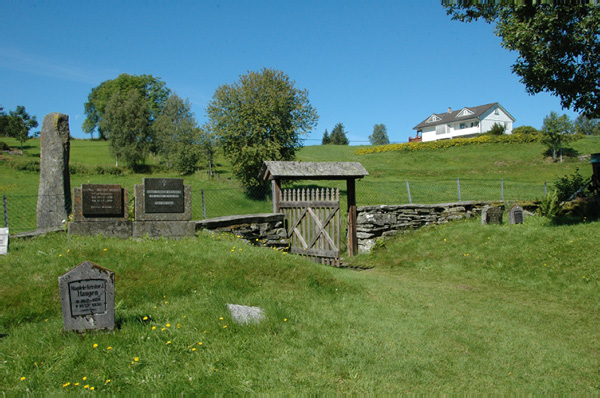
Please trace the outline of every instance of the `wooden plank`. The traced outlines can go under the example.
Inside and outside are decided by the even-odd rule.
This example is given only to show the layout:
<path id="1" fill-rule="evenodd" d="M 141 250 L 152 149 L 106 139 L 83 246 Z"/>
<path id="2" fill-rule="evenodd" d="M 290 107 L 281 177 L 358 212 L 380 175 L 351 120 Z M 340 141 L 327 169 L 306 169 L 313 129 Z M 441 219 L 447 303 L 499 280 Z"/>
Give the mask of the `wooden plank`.
<path id="1" fill-rule="evenodd" d="M 304 249 L 296 247 L 290 248 L 290 253 L 294 254 L 298 254 L 306 256 L 315 256 L 329 258 L 337 258 L 339 255 L 339 250 L 326 250 L 308 249 Z"/>

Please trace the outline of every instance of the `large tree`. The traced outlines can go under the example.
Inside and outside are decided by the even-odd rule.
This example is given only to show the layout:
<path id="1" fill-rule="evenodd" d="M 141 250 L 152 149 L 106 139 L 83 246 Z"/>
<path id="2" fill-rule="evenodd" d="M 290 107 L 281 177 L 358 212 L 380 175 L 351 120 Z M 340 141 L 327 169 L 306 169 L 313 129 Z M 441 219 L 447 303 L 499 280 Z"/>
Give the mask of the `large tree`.
<path id="1" fill-rule="evenodd" d="M 337 123 L 334 127 L 329 137 L 330 139 L 330 143 L 336 145 L 349 145 L 349 141 L 346 135 L 346 132 L 344 128 L 343 123 Z"/>
<path id="2" fill-rule="evenodd" d="M 583 115 L 579 115 L 575 121 L 575 130 L 578 134 L 587 135 L 600 135 L 600 118 L 593 119 L 589 119 Z"/>
<path id="3" fill-rule="evenodd" d="M 176 94 L 172 94 L 167 100 L 163 109 L 156 119 L 153 124 L 153 135 L 157 153 L 161 155 L 167 167 L 171 167 L 183 174 L 191 174 L 195 171 L 202 152 L 201 141 L 202 137 L 200 129 L 191 110 L 191 105 L 188 100 L 184 100 Z"/>
<path id="4" fill-rule="evenodd" d="M 389 138 L 387 132 L 387 128 L 385 124 L 375 124 L 373 128 L 373 134 L 368 137 L 371 145 L 385 145 L 390 143 Z"/>
<path id="5" fill-rule="evenodd" d="M 148 114 L 148 124 L 152 124 L 155 119 L 160 113 L 171 92 L 166 86 L 166 83 L 159 78 L 148 75 L 130 75 L 125 73 L 120 75 L 115 79 L 105 81 L 93 89 L 88 96 L 88 100 L 84 105 L 84 110 L 86 117 L 82 125 L 82 130 L 93 138 L 94 132 L 97 128 L 100 139 L 107 139 L 102 123 L 107 105 L 115 93 L 125 97 L 133 88 L 146 100 L 150 112 Z"/>
<path id="6" fill-rule="evenodd" d="M 150 147 L 151 128 L 149 121 L 151 111 L 147 101 L 136 89 L 132 89 L 125 95 L 118 92 L 114 93 L 106 104 L 103 116 L 99 123 L 99 127 L 104 131 L 110 143 L 111 154 L 116 158 L 116 165 L 122 159 L 129 168 L 135 170 L 144 163 Z"/>
<path id="7" fill-rule="evenodd" d="M 529 94 L 548 92 L 559 97 L 563 107 L 583 112 L 590 118 L 600 118 L 600 6 L 589 4 L 565 5 L 569 2 L 550 1 L 534 5 L 534 0 L 526 0 L 517 5 L 512 2 L 503 2 L 501 6 L 494 2 L 454 1 L 444 0 L 443 4 L 447 12 L 453 19 L 468 22 L 480 19 L 496 24 L 495 32 L 502 40 L 502 46 L 518 53 L 517 61 L 512 67 L 512 71 L 517 74 Z"/>
<path id="8" fill-rule="evenodd" d="M 240 180 L 249 193 L 256 192 L 256 188 L 266 185 L 258 176 L 264 160 L 292 160 L 302 144 L 300 136 L 307 133 L 316 125 L 318 118 L 316 110 L 309 102 L 307 90 L 301 90 L 295 87 L 295 83 L 284 72 L 272 69 L 264 68 L 259 72 L 250 72 L 241 76 L 236 83 L 223 85 L 218 88 L 206 109 L 210 128 L 219 138 L 224 153 L 231 161 L 234 175 Z"/>

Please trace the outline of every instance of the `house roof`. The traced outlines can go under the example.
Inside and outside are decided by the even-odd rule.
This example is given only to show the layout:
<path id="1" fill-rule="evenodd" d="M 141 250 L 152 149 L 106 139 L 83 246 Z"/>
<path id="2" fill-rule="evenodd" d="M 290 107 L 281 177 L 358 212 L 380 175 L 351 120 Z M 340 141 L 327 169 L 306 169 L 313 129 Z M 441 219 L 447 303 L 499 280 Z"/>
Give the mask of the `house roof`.
<path id="1" fill-rule="evenodd" d="M 517 120 L 497 102 L 473 107 L 466 107 L 455 111 L 449 112 L 436 113 L 431 115 L 413 128 L 413 129 L 418 130 L 424 128 L 452 122 L 456 122 L 464 120 L 478 119 L 480 120 L 481 116 L 490 109 L 496 106 L 500 107 L 513 121 Z M 457 116 L 465 109 L 474 113 L 467 112 L 468 114 Z M 434 115 L 438 117 L 434 120 L 427 122 Z"/>
<path id="2" fill-rule="evenodd" d="M 260 174 L 263 179 L 282 179 L 299 180 L 301 179 L 312 180 L 331 179 L 329 180 L 360 178 L 369 175 L 363 166 L 358 162 L 307 162 L 285 161 L 265 161 Z"/>

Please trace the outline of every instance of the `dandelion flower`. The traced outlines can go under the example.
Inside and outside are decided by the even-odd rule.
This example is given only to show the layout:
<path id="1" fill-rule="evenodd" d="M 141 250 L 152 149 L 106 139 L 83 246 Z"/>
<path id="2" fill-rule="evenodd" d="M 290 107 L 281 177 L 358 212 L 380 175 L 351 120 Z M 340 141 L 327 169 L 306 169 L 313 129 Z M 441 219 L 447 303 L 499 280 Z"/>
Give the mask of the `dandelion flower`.
<path id="1" fill-rule="evenodd" d="M 182 327 L 181 326 L 179 323 L 175 326 L 178 328 Z"/>
<path id="2" fill-rule="evenodd" d="M 227 328 L 227 325 L 224 325 L 223 328 Z"/>
<path id="3" fill-rule="evenodd" d="M 162 329 L 161 327 L 161 331 L 165 331 L 167 329 L 163 327 Z"/>
<path id="4" fill-rule="evenodd" d="M 106 252 L 107 250 L 107 248 L 103 248 L 105 249 L 102 251 Z"/>
<path id="5" fill-rule="evenodd" d="M 65 388 L 69 386 L 70 385 L 72 384 L 69 382 L 66 383 L 61 386 L 64 388 Z"/>
<path id="6" fill-rule="evenodd" d="M 90 386 L 90 390 L 94 390 L 96 388 L 92 386 L 91 388 Z"/>
<path id="7" fill-rule="evenodd" d="M 22 381 L 26 380 L 26 377 L 24 376 L 23 375 L 20 379 L 20 381 Z"/>
<path id="8" fill-rule="evenodd" d="M 67 253 L 70 253 L 70 249 L 67 249 Z"/>
<path id="9" fill-rule="evenodd" d="M 89 387 L 90 386 L 86 384 L 84 387 L 84 389 L 88 389 Z"/>
<path id="10" fill-rule="evenodd" d="M 95 342 L 93 345 L 93 348 L 97 348 L 98 346 L 97 342 L 96 344 Z"/>
<path id="11" fill-rule="evenodd" d="M 83 381 L 87 380 L 87 377 L 84 376 L 82 379 Z"/>
<path id="12" fill-rule="evenodd" d="M 287 318 L 284 318 L 284 322 L 287 322 Z"/>
<path id="13" fill-rule="evenodd" d="M 192 348 L 192 351 L 196 351 L 196 348 Z"/>
<path id="14" fill-rule="evenodd" d="M 144 316 L 143 318 L 144 322 L 146 320 L 148 320 L 148 316 Z"/>
<path id="15" fill-rule="evenodd" d="M 79 386 L 79 384 L 81 383 L 78 382 L 74 383 L 74 386 Z"/>
<path id="16" fill-rule="evenodd" d="M 170 323 L 167 323 L 165 326 L 168 328 L 169 326 L 170 328 Z"/>
<path id="17" fill-rule="evenodd" d="M 112 350 L 112 347 L 110 346 L 106 348 L 108 349 L 106 350 Z"/>
<path id="18" fill-rule="evenodd" d="M 59 254 L 59 257 L 62 257 L 62 254 Z"/>
<path id="19" fill-rule="evenodd" d="M 152 326 L 152 328 L 150 329 L 155 330 L 156 328 L 156 326 Z"/>
<path id="20" fill-rule="evenodd" d="M 136 362 L 138 362 L 139 361 L 139 357 L 135 357 L 134 360 Z"/>
<path id="21" fill-rule="evenodd" d="M 202 342 L 198 342 L 198 345 L 202 345 L 203 343 Z"/>
<path id="22" fill-rule="evenodd" d="M 172 343 L 170 342 L 172 341 L 167 341 L 166 345 L 167 343 L 167 345 Z"/>
<path id="23" fill-rule="evenodd" d="M 219 320 L 223 320 L 223 317 L 219 317 Z"/>
<path id="24" fill-rule="evenodd" d="M 105 381 L 105 384 L 111 383 L 109 382 L 112 380 L 108 379 Z"/>

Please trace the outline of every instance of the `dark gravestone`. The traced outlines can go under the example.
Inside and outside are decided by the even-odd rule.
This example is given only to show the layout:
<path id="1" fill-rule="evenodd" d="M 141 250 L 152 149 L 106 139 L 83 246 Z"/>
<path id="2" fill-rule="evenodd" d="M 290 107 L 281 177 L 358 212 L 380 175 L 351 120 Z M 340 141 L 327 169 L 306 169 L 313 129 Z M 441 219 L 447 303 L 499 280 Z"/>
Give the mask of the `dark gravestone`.
<path id="1" fill-rule="evenodd" d="M 98 330 L 114 330 L 114 312 L 115 294 L 114 290 L 115 278 L 115 273 L 88 261 L 87 260 L 58 278 L 64 327 L 65 331 L 75 330 L 80 331 L 89 329 Z"/>
<path id="2" fill-rule="evenodd" d="M 485 206 L 482 210 L 482 225 L 491 224 L 502 224 L 502 219 L 504 208 L 503 206 Z"/>
<path id="3" fill-rule="evenodd" d="M 184 213 L 184 192 L 183 179 L 171 178 L 144 178 L 144 204 L 146 213 Z"/>
<path id="4" fill-rule="evenodd" d="M 514 206 L 509 210 L 508 214 L 509 218 L 509 223 L 512 224 L 520 224 L 524 222 L 524 211 L 521 207 L 517 205 L 518 206 Z"/>
<path id="5" fill-rule="evenodd" d="M 69 166 L 70 134 L 68 120 L 68 115 L 57 113 L 49 113 L 43 120 L 40 143 L 40 179 L 38 192 L 37 215 L 37 229 L 42 230 L 63 225 L 71 210 L 71 200 Z"/>
<path id="6" fill-rule="evenodd" d="M 82 194 L 82 215 L 86 217 L 123 217 L 123 195 L 121 185 L 95 184 L 82 184 L 81 188 Z"/>

